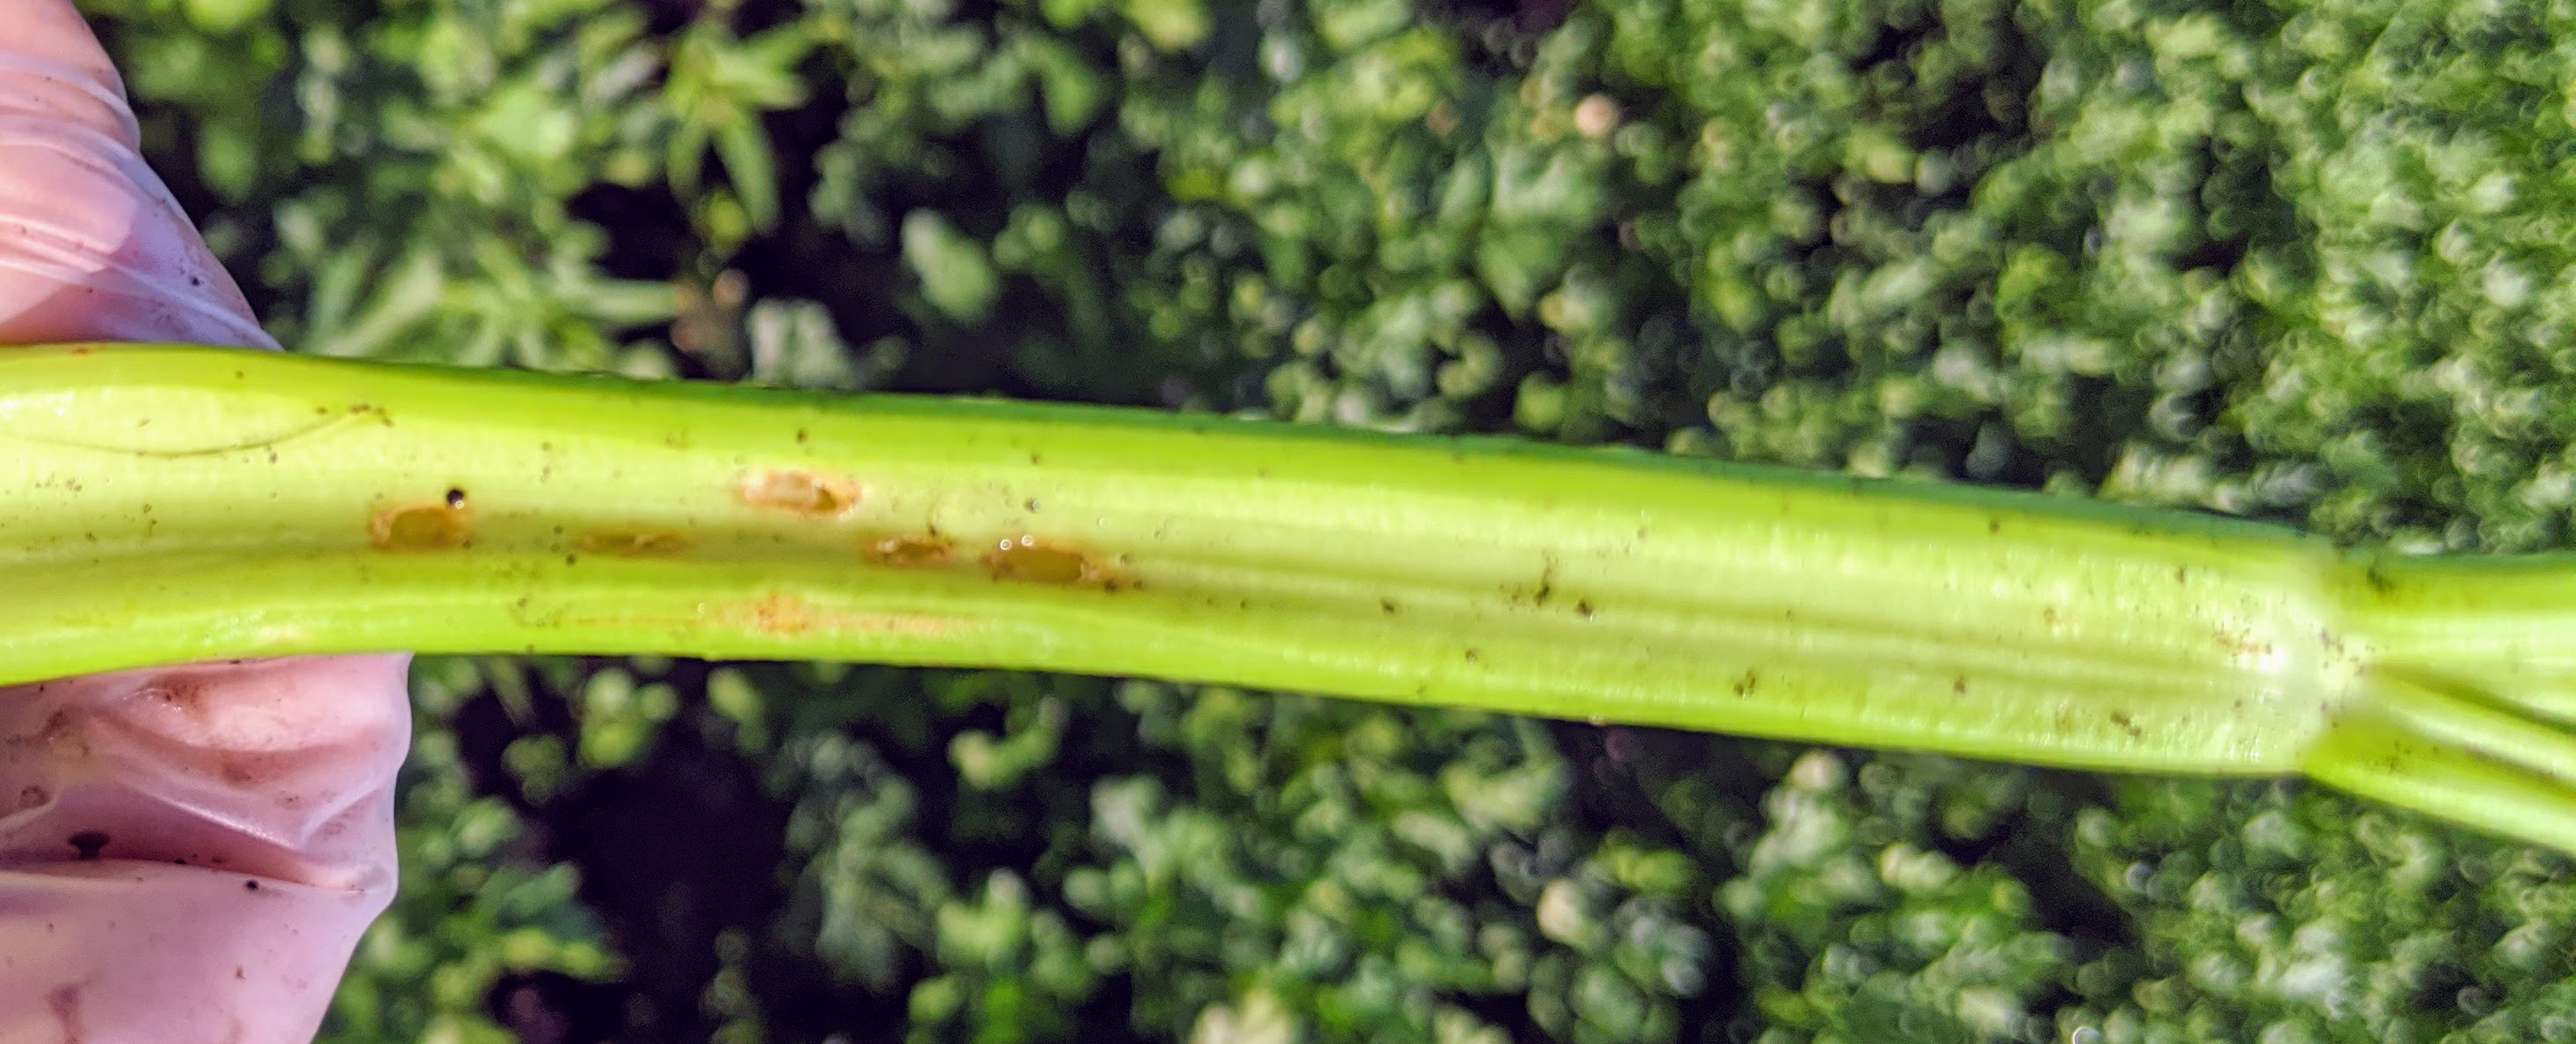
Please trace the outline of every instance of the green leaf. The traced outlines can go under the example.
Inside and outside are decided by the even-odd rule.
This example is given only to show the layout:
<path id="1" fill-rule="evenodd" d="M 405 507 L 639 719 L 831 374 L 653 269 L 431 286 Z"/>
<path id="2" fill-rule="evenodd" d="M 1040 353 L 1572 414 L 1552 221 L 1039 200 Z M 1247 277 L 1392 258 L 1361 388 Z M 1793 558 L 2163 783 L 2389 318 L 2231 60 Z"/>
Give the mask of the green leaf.
<path id="1" fill-rule="evenodd" d="M 1210 30 L 1210 19 L 1204 0 L 1121 0 L 1125 15 L 1144 37 L 1157 48 L 1167 51 L 1176 51 L 1194 47 L 1207 37 Z"/>
<path id="2" fill-rule="evenodd" d="M 943 315 L 962 323 L 981 322 L 990 311 L 999 293 L 999 278 L 983 246 L 960 232 L 936 212 L 916 210 L 906 215 L 900 232 L 904 260 L 921 282 L 923 294 Z"/>
<path id="3" fill-rule="evenodd" d="M 271 0 L 182 0 L 188 20 L 199 28 L 212 33 L 232 32 L 251 21 L 266 16 L 271 6 Z"/>

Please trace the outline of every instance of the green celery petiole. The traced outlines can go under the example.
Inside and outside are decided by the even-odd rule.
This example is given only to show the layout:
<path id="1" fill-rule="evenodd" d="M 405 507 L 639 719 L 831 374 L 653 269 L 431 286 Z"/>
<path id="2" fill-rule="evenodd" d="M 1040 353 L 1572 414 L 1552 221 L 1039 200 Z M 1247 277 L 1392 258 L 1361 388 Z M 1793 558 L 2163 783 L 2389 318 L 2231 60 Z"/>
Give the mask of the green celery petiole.
<path id="1" fill-rule="evenodd" d="M 2576 707 L 2576 657 L 2559 649 L 2576 625 L 2576 566 L 2559 559 L 2381 561 L 2276 527 L 2022 494 L 1886 482 L 1498 441 L 1408 438 L 1110 409 L 879 396 L 832 397 L 727 387 L 377 365 L 184 347 L 64 348 L 0 356 L 0 437 L 11 443 L 0 523 L 0 682 L 221 657 L 377 649 L 824 658 L 1130 674 L 2104 769 L 2308 776 L 2391 802 L 2576 852 L 2576 743 L 2559 727 Z"/>

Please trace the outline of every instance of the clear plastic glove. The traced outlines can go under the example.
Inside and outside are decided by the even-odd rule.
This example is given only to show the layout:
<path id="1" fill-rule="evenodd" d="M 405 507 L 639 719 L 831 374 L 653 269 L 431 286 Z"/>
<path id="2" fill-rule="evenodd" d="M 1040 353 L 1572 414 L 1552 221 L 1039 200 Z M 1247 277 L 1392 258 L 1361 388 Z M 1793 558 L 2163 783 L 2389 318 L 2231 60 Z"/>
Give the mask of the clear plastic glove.
<path id="1" fill-rule="evenodd" d="M 0 689 L 0 1044 L 300 1044 L 312 1037 L 362 930 L 389 903 L 395 883 L 390 787 L 408 741 L 404 654 L 239 662 L 130 672 Z M 0 28 L 0 345 L 82 340 L 205 342 L 274 348 L 166 188 L 144 163 L 118 75 L 68 0 L 8 0 Z"/>

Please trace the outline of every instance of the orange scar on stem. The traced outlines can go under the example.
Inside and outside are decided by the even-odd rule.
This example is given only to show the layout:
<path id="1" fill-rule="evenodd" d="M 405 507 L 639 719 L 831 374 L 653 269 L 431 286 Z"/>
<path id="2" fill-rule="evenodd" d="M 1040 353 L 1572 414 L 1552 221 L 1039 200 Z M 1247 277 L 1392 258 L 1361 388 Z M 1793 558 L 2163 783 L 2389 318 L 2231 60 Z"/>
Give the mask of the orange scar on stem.
<path id="1" fill-rule="evenodd" d="M 920 567 L 946 564 L 953 555 L 953 545 L 947 540 L 934 536 L 910 534 L 900 534 L 883 537 L 869 544 L 864 553 L 869 562 L 898 567 Z"/>
<path id="2" fill-rule="evenodd" d="M 647 530 L 603 529 L 583 532 L 573 536 L 572 547 L 584 553 L 629 557 L 663 557 L 684 554 L 690 547 L 687 537 L 676 533 Z"/>
<path id="3" fill-rule="evenodd" d="M 687 632 L 702 629 L 750 633 L 779 638 L 795 638 L 808 635 L 856 635 L 865 634 L 934 637 L 955 632 L 963 621 L 943 617 L 896 613 L 854 612 L 815 605 L 800 596 L 782 592 L 700 603 L 693 611 L 679 616 L 656 613 L 624 613 L 562 617 L 554 622 L 563 627 L 677 627 Z"/>
<path id="4" fill-rule="evenodd" d="M 371 544 L 380 550 L 397 551 L 447 550 L 465 546 L 472 538 L 471 511 L 458 496 L 437 501 L 384 508 L 376 512 L 369 521 L 368 530 Z"/>
<path id="5" fill-rule="evenodd" d="M 863 486 L 845 478 L 821 475 L 801 469 L 756 469 L 745 473 L 738 488 L 741 499 L 751 506 L 791 511 L 801 514 L 826 517 L 843 514 L 855 508 L 863 497 Z"/>
<path id="6" fill-rule="evenodd" d="M 1115 589 L 1127 585 L 1127 581 L 1099 563 L 1090 554 L 1027 534 L 1001 540 L 981 557 L 981 563 L 993 579 L 1061 586 L 1080 585 Z"/>
<path id="7" fill-rule="evenodd" d="M 943 620 L 902 615 L 852 613 L 817 607 L 795 595 L 774 592 L 753 598 L 720 604 L 710 609 L 712 621 L 722 626 L 737 627 L 772 636 L 791 637 L 818 631 L 828 633 L 889 633 L 934 636 L 951 630 Z"/>

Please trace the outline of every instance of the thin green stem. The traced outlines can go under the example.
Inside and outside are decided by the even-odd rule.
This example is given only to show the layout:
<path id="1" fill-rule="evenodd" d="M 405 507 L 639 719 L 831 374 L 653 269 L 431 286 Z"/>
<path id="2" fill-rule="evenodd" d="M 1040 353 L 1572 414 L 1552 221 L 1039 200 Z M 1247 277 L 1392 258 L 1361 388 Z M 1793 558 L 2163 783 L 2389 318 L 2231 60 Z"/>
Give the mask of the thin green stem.
<path id="1" fill-rule="evenodd" d="M 2532 714 L 2560 722 L 2576 723 L 2576 556 L 2554 554 L 2511 557 L 2395 558 L 2373 561 L 2357 576 L 2362 582 L 2343 598 L 2354 620 L 2377 638 L 2381 661 L 2444 676 Z"/>
<path id="2" fill-rule="evenodd" d="M 2353 739 L 2357 720 L 2447 751 L 2526 731 L 2431 700 L 2391 710 L 2373 670 L 2386 631 L 2417 652 L 2445 610 L 2388 597 L 2386 578 L 2320 542 L 2281 529 L 2037 496 L 1885 482 L 1496 441 L 1404 438 L 1137 411 L 878 396 L 846 397 L 379 365 L 173 347 L 29 351 L 0 358 L 0 583 L 0 681 L 231 656 L 396 648 L 842 659 L 1130 674 L 2097 768 L 2232 774 L 2311 772 L 2419 808 L 2352 768 L 2388 751 Z M 2551 844 L 2576 840 L 2513 825 L 2576 804 L 2561 787 L 2475 821 Z"/>

